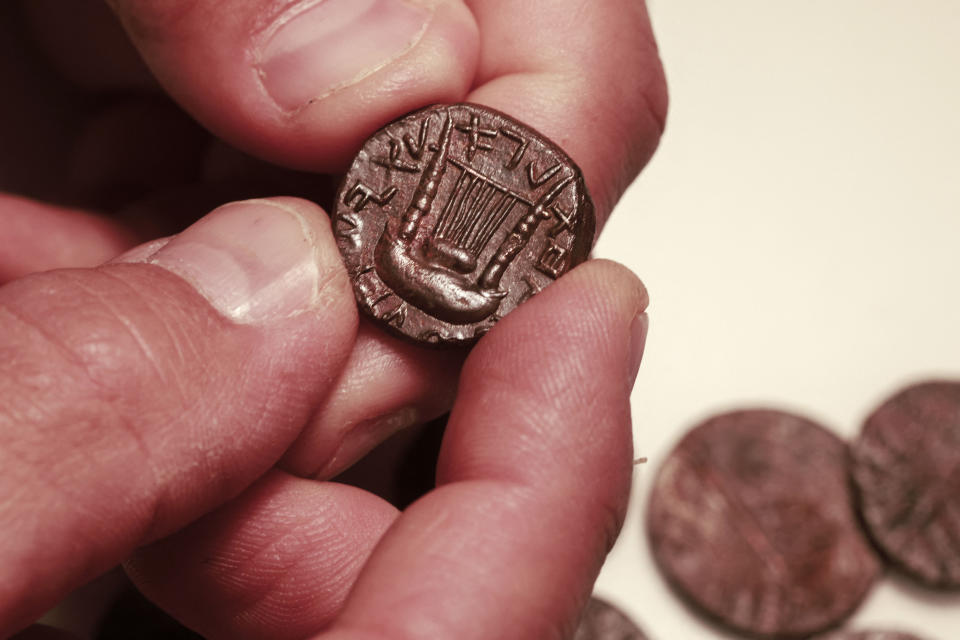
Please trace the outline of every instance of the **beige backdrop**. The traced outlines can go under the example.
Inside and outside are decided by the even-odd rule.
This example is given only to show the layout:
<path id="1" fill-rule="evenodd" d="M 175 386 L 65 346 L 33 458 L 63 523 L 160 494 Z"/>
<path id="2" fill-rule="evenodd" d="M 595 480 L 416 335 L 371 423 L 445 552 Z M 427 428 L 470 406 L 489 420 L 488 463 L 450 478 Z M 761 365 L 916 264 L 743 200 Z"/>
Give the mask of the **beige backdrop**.
<path id="1" fill-rule="evenodd" d="M 651 462 L 636 473 L 634 498 L 623 535 L 603 570 L 596 590 L 633 614 L 653 640 L 705 640 L 731 637 L 703 623 L 669 592 L 652 563 L 642 521 L 649 487 L 658 464 L 681 435 L 703 417 L 731 407 L 762 404 L 803 412 L 848 438 L 856 434 L 864 416 L 898 386 L 930 376 L 960 376 L 960 3 L 955 0 L 648 0 L 671 87 L 671 110 L 666 134 L 656 157 L 622 202 L 601 241 L 596 254 L 626 263 L 645 280 L 651 293 L 651 327 L 645 361 L 633 395 L 635 448 Z M 855 625 L 898 626 L 932 640 L 960 639 L 960 593 L 937 595 L 888 574 L 853 618 Z"/>

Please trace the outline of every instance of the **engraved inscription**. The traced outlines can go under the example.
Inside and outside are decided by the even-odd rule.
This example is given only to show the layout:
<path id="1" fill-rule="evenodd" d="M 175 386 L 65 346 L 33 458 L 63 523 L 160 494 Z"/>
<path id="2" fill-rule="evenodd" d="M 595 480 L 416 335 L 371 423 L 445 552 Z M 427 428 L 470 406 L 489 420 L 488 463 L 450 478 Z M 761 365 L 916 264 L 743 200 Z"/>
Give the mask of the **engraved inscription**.
<path id="1" fill-rule="evenodd" d="M 408 306 L 404 303 L 400 303 L 399 305 L 392 309 L 383 313 L 383 315 L 377 316 L 383 321 L 398 328 L 402 328 L 406 320 L 408 311 Z"/>
<path id="2" fill-rule="evenodd" d="M 554 204 L 550 209 L 550 213 L 555 217 L 556 223 L 547 231 L 549 238 L 556 238 L 562 231 L 573 231 L 576 216 L 575 212 L 567 212 L 558 204 Z"/>
<path id="3" fill-rule="evenodd" d="M 386 157 L 382 156 L 374 157 L 373 162 L 378 165 L 390 169 L 394 169 L 405 172 L 412 173 L 420 172 L 420 168 L 417 164 L 409 163 L 402 158 L 403 145 L 399 140 L 391 139 L 389 151 Z"/>
<path id="4" fill-rule="evenodd" d="M 471 342 L 485 333 L 504 315 L 587 256 L 593 233 L 592 210 L 580 172 L 563 152 L 535 131 L 499 113 L 478 105 L 433 106 L 389 124 L 367 141 L 348 174 L 338 200 L 335 229 L 363 311 L 392 330 L 421 342 L 448 344 Z"/>
<path id="5" fill-rule="evenodd" d="M 344 204 L 351 208 L 357 213 L 362 212 L 369 202 L 373 202 L 377 205 L 382 207 L 389 203 L 397 193 L 398 189 L 394 186 L 389 187 L 379 194 L 374 190 L 368 186 L 358 181 L 346 194 L 343 199 Z"/>
<path id="6" fill-rule="evenodd" d="M 480 122 L 479 116 L 474 114 L 468 123 L 461 123 L 456 125 L 456 129 L 468 135 L 470 141 L 467 151 L 468 159 L 472 161 L 478 150 L 493 150 L 493 146 L 485 138 L 496 138 L 499 132 L 496 130 L 482 128 Z"/>
<path id="7" fill-rule="evenodd" d="M 335 235 L 348 241 L 354 249 L 359 249 L 361 241 L 361 217 L 351 210 L 350 212 L 340 212 L 335 218 Z"/>
<path id="8" fill-rule="evenodd" d="M 560 275 L 566 271 L 568 264 L 568 251 L 551 240 L 549 245 L 540 256 L 535 266 L 538 270 L 554 279 L 558 278 Z"/>
<path id="9" fill-rule="evenodd" d="M 527 138 L 509 128 L 504 127 L 499 130 L 507 138 L 517 143 L 517 146 L 510 158 L 504 166 L 508 169 L 515 169 L 522 161 L 530 142 Z"/>
<path id="10" fill-rule="evenodd" d="M 538 176 L 534 167 L 534 163 L 530 162 L 527 166 L 527 174 L 531 187 L 539 187 L 546 183 L 558 173 L 559 173 L 563 165 L 557 164 L 545 170 Z"/>
<path id="11" fill-rule="evenodd" d="M 409 134 L 405 134 L 403 138 L 407 151 L 411 157 L 417 160 L 421 159 L 426 148 L 426 143 L 429 132 L 430 119 L 424 119 L 421 124 L 417 138 L 415 139 Z"/>
<path id="12" fill-rule="evenodd" d="M 406 304 L 391 291 L 377 276 L 374 267 L 369 267 L 357 274 L 353 279 L 355 292 L 357 292 L 360 304 L 368 309 L 374 316 L 383 321 L 401 328 L 407 317 Z"/>

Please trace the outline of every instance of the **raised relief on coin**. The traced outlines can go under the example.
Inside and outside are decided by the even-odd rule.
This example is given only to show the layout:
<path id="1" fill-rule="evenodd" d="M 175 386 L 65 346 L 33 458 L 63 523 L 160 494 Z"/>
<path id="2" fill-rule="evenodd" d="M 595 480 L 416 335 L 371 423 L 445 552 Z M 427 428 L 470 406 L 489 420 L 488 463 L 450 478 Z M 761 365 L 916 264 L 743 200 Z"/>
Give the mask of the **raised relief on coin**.
<path id="1" fill-rule="evenodd" d="M 364 143 L 338 194 L 333 228 L 352 279 L 360 309 L 393 332 L 425 344 L 470 344 L 508 312 L 588 257 L 595 230 L 593 206 L 587 194 L 581 172 L 563 151 L 533 130 L 494 110 L 471 104 L 427 107 L 386 126 Z"/>
<path id="2" fill-rule="evenodd" d="M 577 629 L 572 640 L 648 640 L 644 634 L 633 621 L 617 608 L 603 600 L 592 596 L 583 612 Z"/>
<path id="3" fill-rule="evenodd" d="M 737 630 L 758 636 L 779 637 L 804 636 L 834 627 L 855 609 L 879 575 L 880 561 L 856 521 L 847 474 L 847 449 L 841 440 L 813 422 L 792 414 L 769 410 L 743 410 L 713 417 L 686 434 L 658 471 L 652 491 L 647 522 L 654 557 L 670 583 L 709 616 Z"/>
<path id="4" fill-rule="evenodd" d="M 898 566 L 930 586 L 945 588 L 960 588 L 960 382 L 935 381 L 915 385 L 900 391 L 884 403 L 867 419 L 859 436 L 852 446 L 852 474 L 863 519 L 870 535 L 885 554 Z"/>

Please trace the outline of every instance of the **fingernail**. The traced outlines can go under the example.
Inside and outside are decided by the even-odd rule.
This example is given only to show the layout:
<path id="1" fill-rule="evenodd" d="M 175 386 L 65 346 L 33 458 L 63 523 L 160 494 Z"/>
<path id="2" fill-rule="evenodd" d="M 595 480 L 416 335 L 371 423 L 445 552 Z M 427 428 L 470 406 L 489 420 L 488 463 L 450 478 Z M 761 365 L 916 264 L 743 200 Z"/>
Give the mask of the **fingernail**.
<path id="1" fill-rule="evenodd" d="M 631 386 L 635 381 L 642 361 L 649 324 L 649 316 L 645 313 L 640 313 L 632 322 L 630 330 L 631 334 L 630 339 L 630 368 Z"/>
<path id="2" fill-rule="evenodd" d="M 222 314 L 240 323 L 257 323 L 291 316 L 317 307 L 320 283 L 329 281 L 329 274 L 342 267 L 335 249 L 326 246 L 326 234 L 317 233 L 325 221 L 309 219 L 293 206 L 267 200 L 249 200 L 220 207 L 172 239 L 151 256 L 136 260 L 165 268 L 189 282 Z"/>
<path id="3" fill-rule="evenodd" d="M 257 69 L 267 92 L 280 107 L 286 110 L 295 110 L 339 88 L 355 83 L 409 50 L 420 39 L 433 12 L 424 2 L 415 4 L 409 0 L 306 0 L 297 4 L 278 18 L 263 34 L 263 41 L 257 52 Z"/>

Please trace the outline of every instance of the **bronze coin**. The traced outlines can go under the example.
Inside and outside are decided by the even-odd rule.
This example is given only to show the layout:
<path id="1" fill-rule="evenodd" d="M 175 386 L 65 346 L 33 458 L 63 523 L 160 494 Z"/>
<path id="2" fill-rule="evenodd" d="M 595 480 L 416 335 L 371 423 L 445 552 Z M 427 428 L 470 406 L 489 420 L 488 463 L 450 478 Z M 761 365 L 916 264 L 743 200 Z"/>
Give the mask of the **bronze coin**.
<path id="1" fill-rule="evenodd" d="M 574 635 L 573 640 L 648 640 L 644 634 L 631 619 L 618 609 L 609 603 L 596 597 L 592 597 L 583 611 L 578 628 Z"/>
<path id="2" fill-rule="evenodd" d="M 436 105 L 405 116 L 375 133 L 363 146 L 342 183 L 335 205 L 334 231 L 351 278 L 360 309 L 393 333 L 422 343 L 448 345 L 470 344 L 487 331 L 504 315 L 588 257 L 595 231 L 594 211 L 580 170 L 558 146 L 527 126 L 495 110 L 473 104 Z"/>
<path id="3" fill-rule="evenodd" d="M 859 436 L 852 446 L 852 474 L 858 493 L 860 510 L 869 533 L 880 548 L 895 564 L 928 585 L 944 588 L 960 588 L 960 382 L 927 382 L 904 389 L 885 402 L 867 419 Z"/>
<path id="4" fill-rule="evenodd" d="M 671 585 L 709 616 L 741 632 L 768 637 L 806 636 L 835 626 L 856 608 L 878 576 L 881 563 L 856 522 L 847 475 L 846 446 L 840 439 L 808 419 L 773 410 L 743 410 L 713 417 L 686 434 L 658 471 L 652 491 L 647 523 L 654 557 Z"/>
<path id="5" fill-rule="evenodd" d="M 899 631 L 862 630 L 864 631 L 839 631 L 817 636 L 813 640 L 922 640 L 917 636 Z"/>

